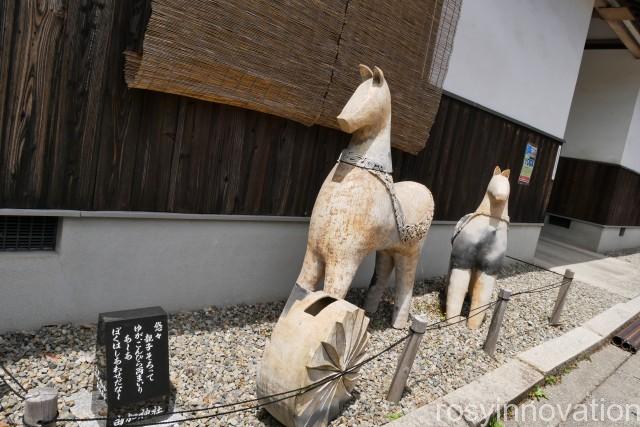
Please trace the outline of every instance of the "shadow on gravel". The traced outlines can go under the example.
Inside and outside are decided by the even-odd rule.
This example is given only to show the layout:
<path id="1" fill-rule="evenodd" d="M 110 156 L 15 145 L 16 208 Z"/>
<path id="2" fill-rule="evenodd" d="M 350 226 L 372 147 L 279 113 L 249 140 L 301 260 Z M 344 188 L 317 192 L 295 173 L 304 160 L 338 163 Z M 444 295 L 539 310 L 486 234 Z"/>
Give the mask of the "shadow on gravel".
<path id="1" fill-rule="evenodd" d="M 11 365 L 25 357 L 45 358 L 50 365 L 56 365 L 59 354 L 75 351 L 88 352 L 92 354 L 95 350 L 96 332 L 96 325 L 73 325 L 65 324 L 45 326 L 35 331 L 19 331 L 11 332 L 0 335 L 0 342 L 2 346 L 0 352 L 0 361 L 6 365 Z"/>

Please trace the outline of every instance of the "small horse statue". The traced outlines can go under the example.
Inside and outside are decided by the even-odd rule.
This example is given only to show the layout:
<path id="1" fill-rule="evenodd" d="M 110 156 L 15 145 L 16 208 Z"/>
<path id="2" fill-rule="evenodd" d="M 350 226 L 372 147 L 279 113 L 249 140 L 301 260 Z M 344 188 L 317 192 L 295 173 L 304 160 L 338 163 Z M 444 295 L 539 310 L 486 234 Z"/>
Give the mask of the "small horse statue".
<path id="1" fill-rule="evenodd" d="M 396 286 L 393 327 L 402 329 L 407 324 L 416 270 L 425 238 L 433 217 L 434 203 L 431 193 L 425 186 L 415 182 L 393 183 L 390 136 L 391 116 L 391 97 L 388 85 L 380 68 L 374 66 L 374 71 L 364 65 L 359 65 L 362 81 L 337 118 L 340 129 L 353 135 L 348 146 L 341 154 L 338 161 L 325 180 L 317 197 L 311 216 L 307 248 L 302 268 L 296 283 L 306 291 L 316 291 L 324 276 L 324 291 L 334 297 L 344 298 L 363 259 L 376 250 L 375 270 L 364 307 L 367 312 L 375 312 L 393 269 L 396 268 Z"/>
<path id="2" fill-rule="evenodd" d="M 479 329 L 486 312 L 478 312 L 490 302 L 493 289 L 507 249 L 507 235 L 509 223 L 508 208 L 508 198 L 510 193 L 509 169 L 502 171 L 496 166 L 484 197 L 481 203 L 475 212 L 464 216 L 457 224 L 452 239 L 452 250 L 450 262 L 450 271 L 446 305 L 446 316 L 450 323 L 458 322 L 466 292 L 472 291 L 471 305 L 467 324 L 470 329 Z"/>

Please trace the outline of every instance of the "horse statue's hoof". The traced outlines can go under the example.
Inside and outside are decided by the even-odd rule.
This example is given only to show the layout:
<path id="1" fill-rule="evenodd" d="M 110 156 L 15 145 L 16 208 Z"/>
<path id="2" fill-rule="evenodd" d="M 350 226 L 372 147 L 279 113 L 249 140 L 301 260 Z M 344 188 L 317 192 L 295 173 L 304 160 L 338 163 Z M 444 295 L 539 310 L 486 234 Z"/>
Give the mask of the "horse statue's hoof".
<path id="1" fill-rule="evenodd" d="M 405 329 L 409 327 L 411 323 L 407 320 L 397 320 L 392 323 L 392 327 L 395 329 L 401 330 Z"/>

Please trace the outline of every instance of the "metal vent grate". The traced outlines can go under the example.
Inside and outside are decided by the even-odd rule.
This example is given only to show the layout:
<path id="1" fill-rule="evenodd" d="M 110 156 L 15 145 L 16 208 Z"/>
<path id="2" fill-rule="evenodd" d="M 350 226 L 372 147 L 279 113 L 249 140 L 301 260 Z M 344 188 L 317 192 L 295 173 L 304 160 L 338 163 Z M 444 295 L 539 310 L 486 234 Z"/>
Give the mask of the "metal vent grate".
<path id="1" fill-rule="evenodd" d="M 549 224 L 565 228 L 571 228 L 571 220 L 567 218 L 557 216 L 553 215 L 549 215 L 548 220 L 549 218 Z"/>
<path id="2" fill-rule="evenodd" d="M 0 251 L 55 251 L 58 222 L 58 217 L 38 216 L 0 216 Z"/>

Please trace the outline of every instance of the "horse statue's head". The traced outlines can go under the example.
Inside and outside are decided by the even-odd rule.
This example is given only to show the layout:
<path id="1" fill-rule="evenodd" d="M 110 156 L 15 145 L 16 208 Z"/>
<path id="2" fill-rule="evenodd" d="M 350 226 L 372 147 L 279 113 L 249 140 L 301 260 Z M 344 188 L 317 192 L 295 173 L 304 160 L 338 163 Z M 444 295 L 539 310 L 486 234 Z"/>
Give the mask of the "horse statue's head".
<path id="1" fill-rule="evenodd" d="M 337 117 L 338 124 L 341 130 L 348 133 L 353 133 L 361 129 L 365 129 L 369 128 L 374 131 L 381 129 L 389 125 L 391 114 L 391 98 L 389 88 L 382 71 L 379 67 L 375 66 L 373 72 L 368 66 L 360 64 L 359 69 L 362 81 Z"/>
<path id="2" fill-rule="evenodd" d="M 493 175 L 490 181 L 487 189 L 487 193 L 490 197 L 492 201 L 496 201 L 503 202 L 507 201 L 510 193 L 510 187 L 509 180 L 510 170 L 508 169 L 501 171 L 500 167 L 496 166 L 494 170 Z"/>

